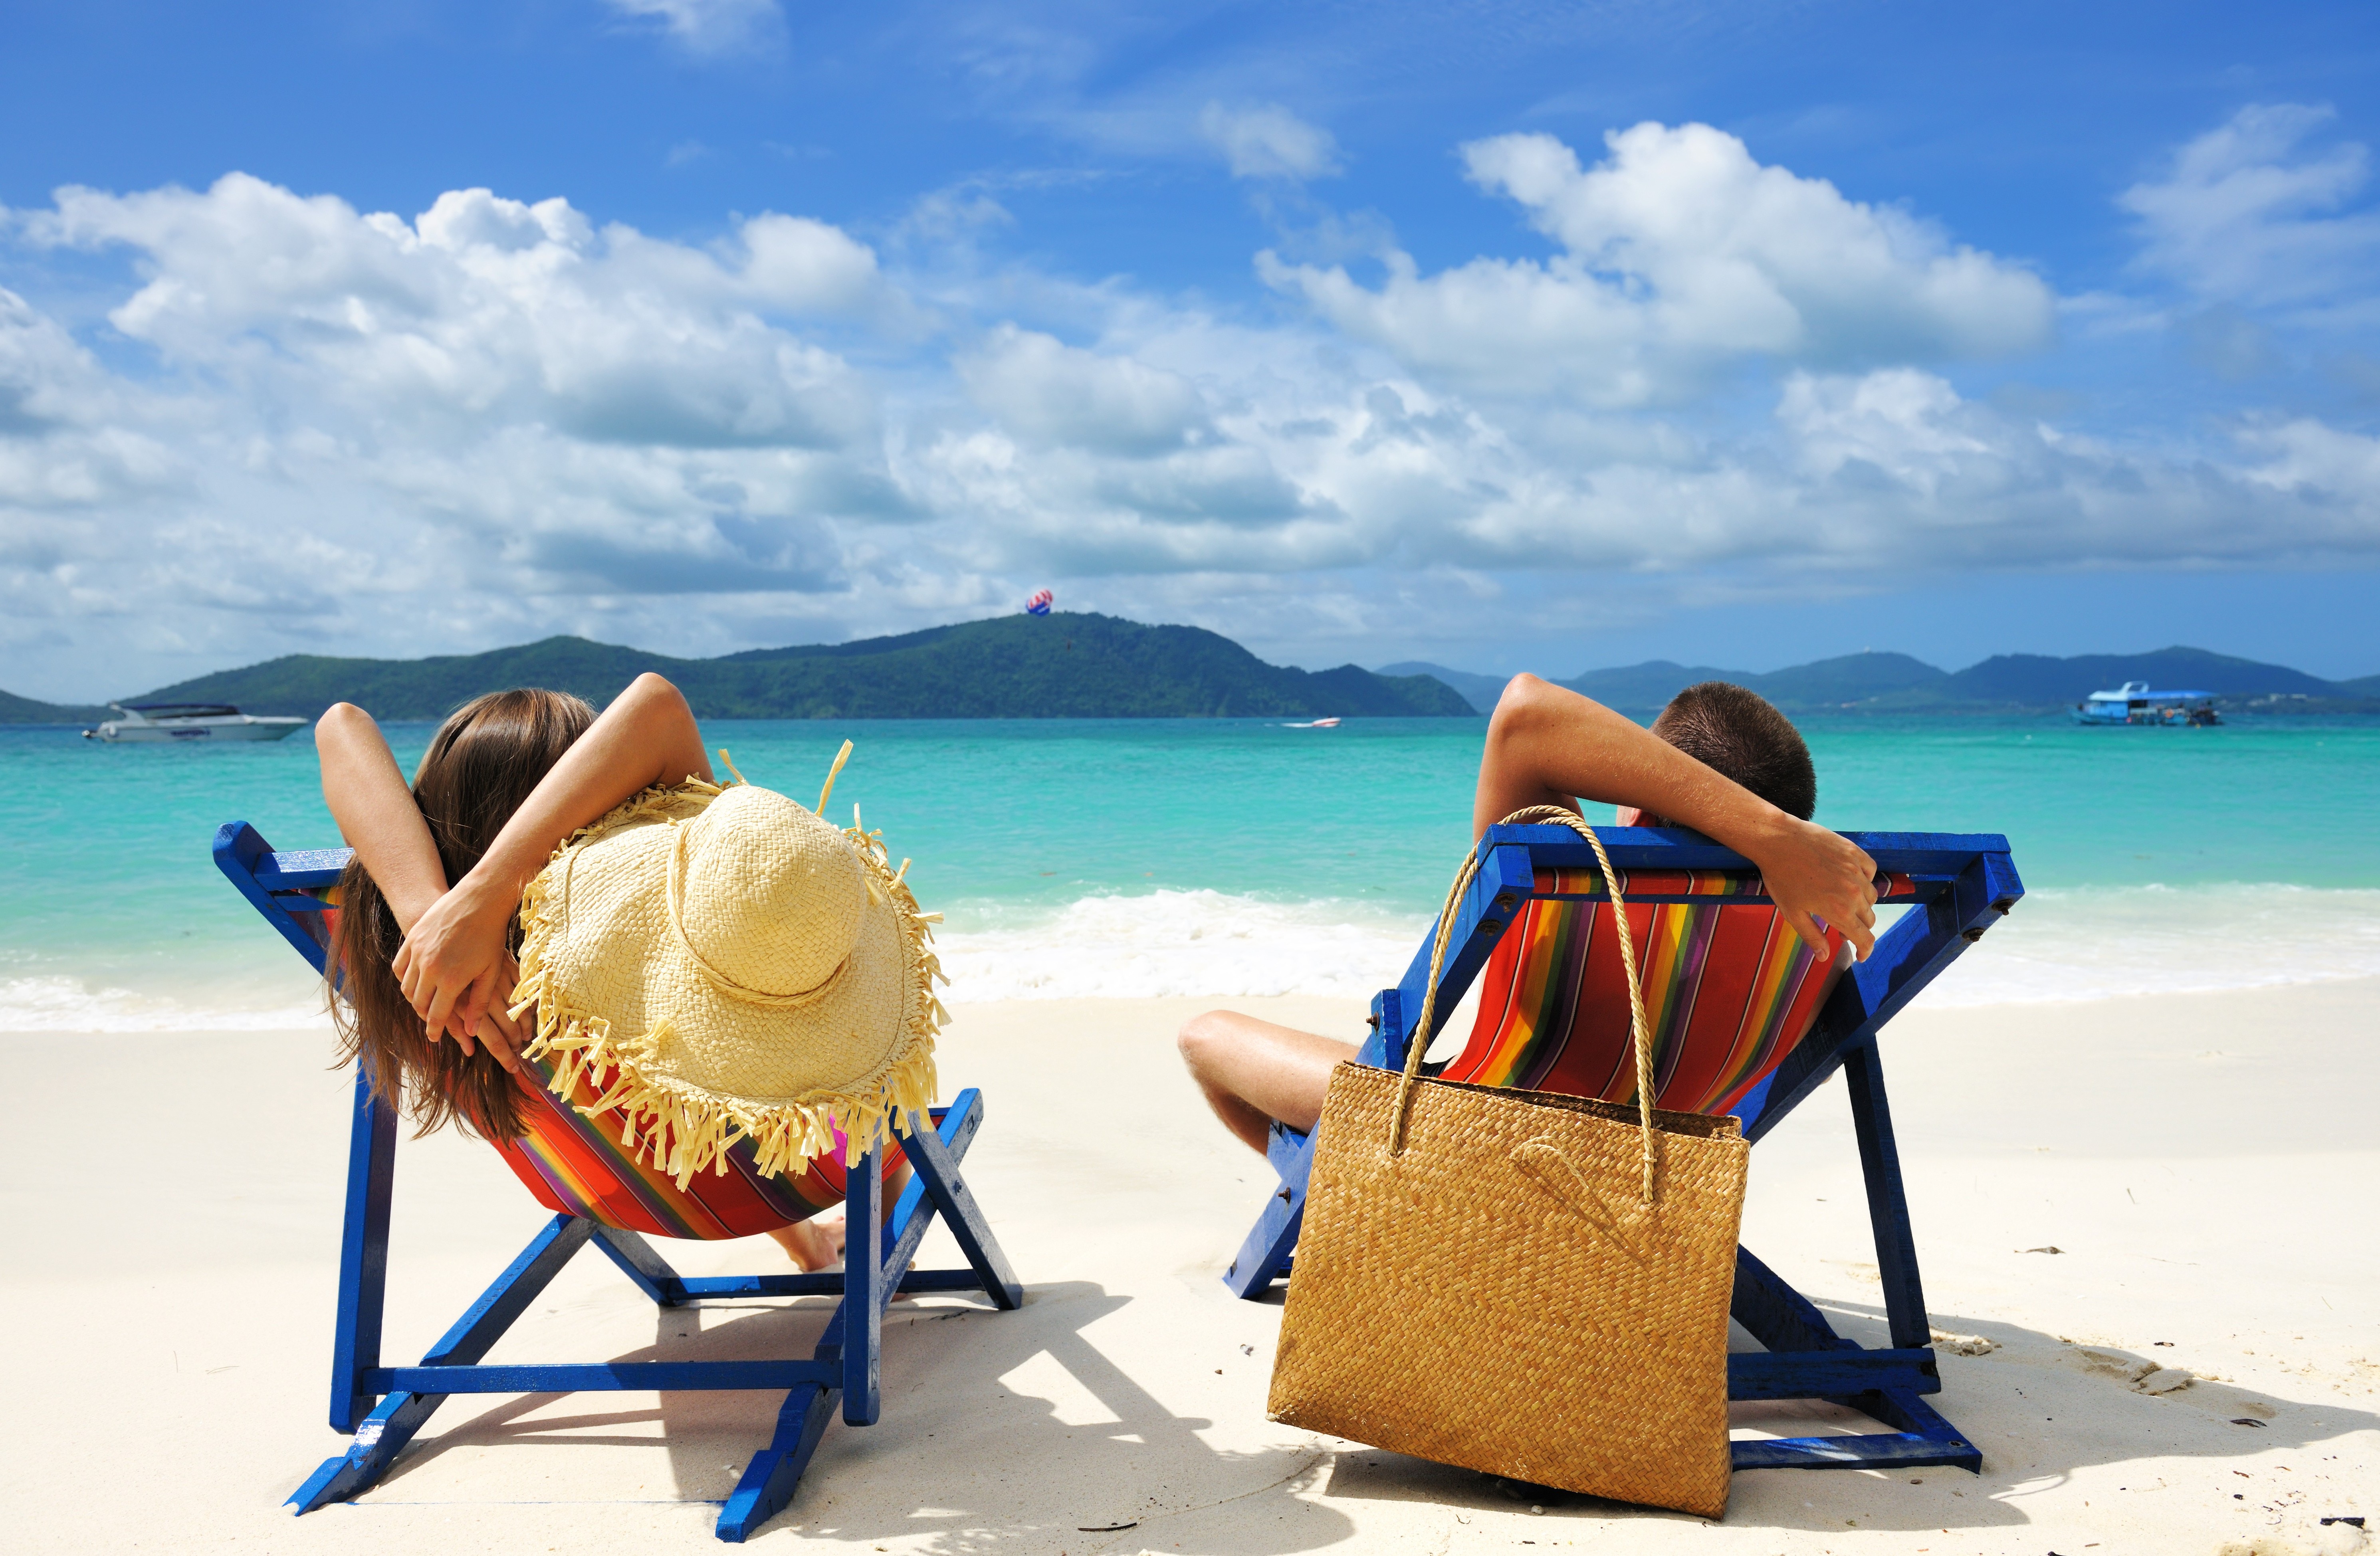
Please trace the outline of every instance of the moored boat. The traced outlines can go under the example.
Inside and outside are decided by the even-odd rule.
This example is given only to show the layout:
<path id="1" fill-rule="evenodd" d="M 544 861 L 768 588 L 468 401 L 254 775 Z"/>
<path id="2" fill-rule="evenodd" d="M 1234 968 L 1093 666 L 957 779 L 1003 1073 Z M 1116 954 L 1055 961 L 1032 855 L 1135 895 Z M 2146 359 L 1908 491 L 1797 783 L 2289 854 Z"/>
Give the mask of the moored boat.
<path id="1" fill-rule="evenodd" d="M 2088 725 L 2213 726 L 2222 723 L 2213 704 L 2213 694 L 2201 690 L 2151 690 L 2147 682 L 2129 681 L 2114 691 L 2095 691 L 2071 711 L 2075 722 Z"/>
<path id="2" fill-rule="evenodd" d="M 233 705 L 208 703 L 158 703 L 126 705 L 110 703 L 119 716 L 83 732 L 84 738 L 113 742 L 154 743 L 227 740 L 241 741 L 269 741 L 282 739 L 307 722 L 296 717 L 248 715 Z"/>

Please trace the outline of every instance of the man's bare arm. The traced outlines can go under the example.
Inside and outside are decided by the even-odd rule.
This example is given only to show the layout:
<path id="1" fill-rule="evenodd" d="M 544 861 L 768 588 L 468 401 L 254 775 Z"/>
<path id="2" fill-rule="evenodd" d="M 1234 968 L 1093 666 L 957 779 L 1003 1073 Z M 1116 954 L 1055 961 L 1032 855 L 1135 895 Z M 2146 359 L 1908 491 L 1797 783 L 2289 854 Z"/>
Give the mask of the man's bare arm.
<path id="1" fill-rule="evenodd" d="M 1874 944 L 1875 866 L 1864 851 L 1831 832 L 1792 817 L 1626 718 L 1580 695 L 1524 674 L 1511 681 L 1491 718 L 1475 796 L 1474 839 L 1512 811 L 1545 804 L 1577 809 L 1573 797 L 1649 811 L 1716 839 L 1758 863 L 1779 910 L 1806 942 L 1824 950 L 1823 924 L 1833 925 L 1864 955 Z"/>

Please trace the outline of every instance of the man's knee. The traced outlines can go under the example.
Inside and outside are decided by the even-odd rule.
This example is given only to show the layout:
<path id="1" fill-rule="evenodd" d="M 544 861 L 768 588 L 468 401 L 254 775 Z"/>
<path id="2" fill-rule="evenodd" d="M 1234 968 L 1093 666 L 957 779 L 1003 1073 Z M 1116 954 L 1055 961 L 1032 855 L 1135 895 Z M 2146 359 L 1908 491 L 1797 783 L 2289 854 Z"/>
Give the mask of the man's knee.
<path id="1" fill-rule="evenodd" d="M 1216 1051 L 1227 1039 L 1230 1013 L 1221 1011 L 1208 1011 L 1184 1023 L 1177 1034 L 1177 1047 L 1186 1065 L 1194 1075 L 1203 1075 L 1209 1065 Z"/>

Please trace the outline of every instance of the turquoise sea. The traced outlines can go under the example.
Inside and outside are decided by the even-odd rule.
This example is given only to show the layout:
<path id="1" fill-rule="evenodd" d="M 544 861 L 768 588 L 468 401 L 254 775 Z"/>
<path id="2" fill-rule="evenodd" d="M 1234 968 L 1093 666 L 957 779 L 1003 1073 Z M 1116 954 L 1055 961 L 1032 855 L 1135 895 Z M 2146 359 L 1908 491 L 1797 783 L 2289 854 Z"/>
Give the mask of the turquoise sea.
<path id="1" fill-rule="evenodd" d="M 1078 995 L 1333 993 L 1365 997 L 1402 969 L 1463 848 L 1482 721 L 1354 720 L 1327 732 L 1261 721 L 710 722 L 704 731 L 751 780 L 809 801 L 842 738 L 857 745 L 830 808 L 840 821 L 856 801 L 943 925 L 952 1000 Z M 1947 1003 L 2066 998 L 2380 974 L 2380 720 L 2264 719 L 2210 730 L 2081 729 L 2058 718 L 1840 718 L 1803 720 L 1821 775 L 1821 821 L 1844 829 L 2005 832 L 2031 893 L 2020 911 L 1927 996 Z M 335 845 L 307 735 L 266 746 L 108 747 L 58 729 L 0 728 L 0 780 L 16 841 L 0 855 L 0 1030 L 314 1024 L 322 1017 L 312 978 L 214 873 L 207 847 L 219 821 L 247 819 L 279 847 Z M 388 731 L 408 769 L 431 731 L 415 723 Z"/>

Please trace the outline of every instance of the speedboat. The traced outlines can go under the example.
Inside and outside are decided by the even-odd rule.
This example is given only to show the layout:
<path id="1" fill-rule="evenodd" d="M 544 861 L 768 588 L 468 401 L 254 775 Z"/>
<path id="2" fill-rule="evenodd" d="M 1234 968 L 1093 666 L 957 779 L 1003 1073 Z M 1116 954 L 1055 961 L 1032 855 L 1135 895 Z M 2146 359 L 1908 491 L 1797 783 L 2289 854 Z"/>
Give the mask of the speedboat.
<path id="1" fill-rule="evenodd" d="M 2215 726 L 2221 723 L 2209 692 L 2199 690 L 2151 690 L 2147 682 L 2129 681 L 2114 691 L 2095 691 L 2071 711 L 2075 722 L 2088 725 Z"/>
<path id="2" fill-rule="evenodd" d="M 1317 719 L 1307 723 L 1286 723 L 1281 727 L 1299 729 L 1312 728 L 1322 729 L 1333 729 L 1338 728 L 1342 721 L 1336 716 Z"/>
<path id="3" fill-rule="evenodd" d="M 83 732 L 84 738 L 111 742 L 267 741 L 282 739 L 308 722 L 300 718 L 249 715 L 232 705 L 212 703 L 156 703 L 128 705 L 110 703 L 119 716 Z"/>

